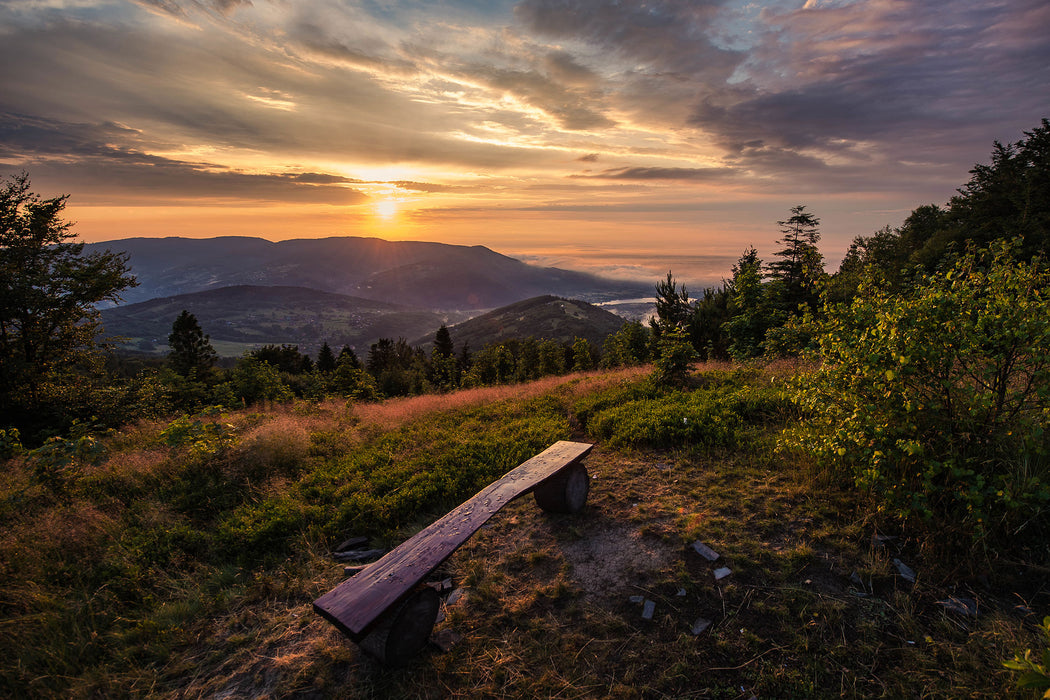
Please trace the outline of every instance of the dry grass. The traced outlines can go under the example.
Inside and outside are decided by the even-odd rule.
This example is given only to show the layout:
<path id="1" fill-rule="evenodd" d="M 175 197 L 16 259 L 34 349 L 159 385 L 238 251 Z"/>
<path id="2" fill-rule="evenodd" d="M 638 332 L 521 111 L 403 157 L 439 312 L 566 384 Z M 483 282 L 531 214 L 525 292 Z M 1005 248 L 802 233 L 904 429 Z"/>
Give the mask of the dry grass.
<path id="1" fill-rule="evenodd" d="M 453 411 L 510 400 L 520 401 L 554 392 L 565 392 L 571 397 L 599 390 L 621 382 L 634 380 L 652 371 L 647 367 L 632 367 L 606 371 L 584 372 L 561 376 L 553 376 L 526 383 L 469 389 L 443 394 L 431 394 L 412 397 L 390 399 L 380 402 L 353 405 L 353 415 L 365 426 L 370 426 L 384 431 L 393 430 L 407 423 L 433 414 Z"/>

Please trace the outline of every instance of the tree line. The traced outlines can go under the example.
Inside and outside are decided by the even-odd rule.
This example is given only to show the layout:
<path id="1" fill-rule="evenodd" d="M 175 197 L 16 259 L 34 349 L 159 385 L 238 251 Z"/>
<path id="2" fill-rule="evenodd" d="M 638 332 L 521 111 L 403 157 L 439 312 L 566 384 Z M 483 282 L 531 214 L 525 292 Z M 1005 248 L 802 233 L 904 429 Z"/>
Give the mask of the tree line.
<path id="1" fill-rule="evenodd" d="M 1012 239 L 1011 255 L 1016 261 L 1046 260 L 1050 231 L 1050 121 L 1043 119 L 1040 126 L 1025 134 L 1025 138 L 1010 144 L 995 142 L 990 164 L 977 164 L 970 172 L 971 178 L 944 207 L 924 204 L 913 210 L 900 227 L 886 227 L 870 235 L 857 235 L 847 250 L 837 271 L 825 273 L 824 259 L 818 247 L 820 220 L 803 205 L 793 207 L 788 218 L 777 222 L 782 236 L 770 262 L 765 262 L 754 247 L 748 247 L 733 266 L 731 276 L 718 287 L 704 289 L 699 298 L 691 299 L 685 287 L 679 286 L 671 273 L 657 285 L 657 314 L 651 325 L 655 338 L 668 333 L 689 344 L 696 356 L 704 359 L 745 360 L 798 354 L 814 347 L 814 322 L 836 305 L 849 304 L 865 286 L 900 295 L 920 284 L 927 276 L 948 267 L 968 250 L 986 249 L 999 240 Z"/>

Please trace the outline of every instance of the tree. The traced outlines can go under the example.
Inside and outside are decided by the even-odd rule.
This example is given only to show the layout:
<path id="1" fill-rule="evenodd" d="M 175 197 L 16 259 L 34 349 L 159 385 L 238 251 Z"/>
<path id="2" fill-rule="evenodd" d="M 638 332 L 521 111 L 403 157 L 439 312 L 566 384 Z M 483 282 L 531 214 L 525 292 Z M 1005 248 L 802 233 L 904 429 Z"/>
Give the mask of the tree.
<path id="1" fill-rule="evenodd" d="M 173 323 L 172 330 L 168 337 L 169 352 L 168 361 L 173 370 L 185 377 L 204 379 L 217 360 L 217 353 L 211 345 L 209 336 L 204 334 L 195 316 L 186 310 L 183 310 Z"/>
<path id="2" fill-rule="evenodd" d="M 324 342 L 319 350 L 317 359 L 315 365 L 316 370 L 322 373 L 329 373 L 335 370 L 337 363 L 336 356 L 327 342 Z"/>
<path id="3" fill-rule="evenodd" d="M 83 243 L 73 242 L 72 224 L 61 219 L 68 195 L 43 200 L 32 191 L 27 173 L 9 178 L 0 189 L 0 424 L 42 427 L 50 420 L 69 422 L 78 409 L 90 410 L 90 398 L 84 394 L 84 376 L 99 376 L 101 355 L 98 339 L 101 329 L 97 303 L 119 301 L 123 291 L 137 284 L 130 272 L 126 255 L 105 251 L 83 256 Z"/>
<path id="4" fill-rule="evenodd" d="M 925 277 L 911 288 L 894 295 L 867 279 L 851 304 L 828 304 L 818 339 L 824 366 L 799 382 L 797 400 L 808 417 L 787 443 L 816 457 L 823 466 L 836 469 L 876 495 L 901 516 L 922 518 L 948 533 L 951 525 L 972 536 L 996 535 L 1010 541 L 1023 531 L 1046 543 L 1046 508 L 1050 498 L 1050 473 L 1046 457 L 1050 448 L 1050 338 L 1050 272 L 1040 263 L 1016 262 L 1018 240 L 998 242 L 989 250 L 970 251 L 946 269 Z"/>
<path id="5" fill-rule="evenodd" d="M 353 349 L 349 345 L 344 345 L 339 354 L 337 360 L 337 365 L 341 365 L 345 363 L 350 367 L 354 369 L 363 369 L 360 361 Z"/>
<path id="6" fill-rule="evenodd" d="M 297 345 L 285 344 L 279 346 L 268 344 L 250 352 L 249 355 L 260 361 L 265 362 L 275 367 L 278 371 L 292 375 L 304 374 L 311 371 L 313 367 L 313 362 L 308 356 L 300 352 Z"/>
<path id="7" fill-rule="evenodd" d="M 763 354 L 765 337 L 768 330 L 782 319 L 783 315 L 772 308 L 769 297 L 769 285 L 762 282 L 762 261 L 753 245 L 746 250 L 733 268 L 733 278 L 729 286 L 728 313 L 729 319 L 722 327 L 728 344 L 727 352 L 734 360 L 745 360 Z"/>
<path id="8" fill-rule="evenodd" d="M 775 254 L 779 259 L 768 264 L 767 273 L 773 282 L 777 283 L 775 301 L 782 310 L 792 313 L 803 303 L 815 309 L 819 296 L 817 287 L 820 280 L 824 277 L 823 258 L 816 245 L 820 238 L 818 218 L 805 210 L 804 204 L 791 208 L 792 216 L 785 220 L 777 222 L 783 237 L 776 241 L 784 247 Z"/>
<path id="9" fill-rule="evenodd" d="M 446 325 L 442 324 L 435 334 L 432 356 L 452 357 L 454 354 L 454 347 L 451 335 Z"/>
<path id="10" fill-rule="evenodd" d="M 678 328 L 684 328 L 689 321 L 692 311 L 687 291 L 683 284 L 680 290 L 670 270 L 665 280 L 656 284 L 656 316 L 652 320 L 652 327 L 656 334 Z"/>

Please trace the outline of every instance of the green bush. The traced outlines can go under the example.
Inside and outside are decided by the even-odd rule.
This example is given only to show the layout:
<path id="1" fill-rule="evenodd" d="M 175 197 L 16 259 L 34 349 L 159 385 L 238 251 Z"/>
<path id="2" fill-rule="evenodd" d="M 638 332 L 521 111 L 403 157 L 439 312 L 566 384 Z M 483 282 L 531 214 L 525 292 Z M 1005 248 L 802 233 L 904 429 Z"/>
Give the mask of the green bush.
<path id="1" fill-rule="evenodd" d="M 1030 688 L 1044 691 L 1042 698 L 1046 699 L 1050 698 L 1050 615 L 1043 619 L 1042 628 L 1046 635 L 1047 648 L 1043 652 L 1040 659 L 1034 656 L 1031 650 L 1026 650 L 1024 654 L 1016 653 L 1014 658 L 1003 663 L 1006 668 L 1020 672 L 1021 675 L 1017 682 L 1018 688 Z"/>
<path id="2" fill-rule="evenodd" d="M 12 428 L 0 429 L 0 459 L 7 459 L 21 454 L 24 450 L 23 446 L 21 442 L 20 433 L 17 428 L 11 427 Z"/>
<path id="3" fill-rule="evenodd" d="M 784 445 L 812 454 L 822 464 L 852 477 L 856 484 L 879 495 L 883 505 L 902 517 L 916 516 L 976 537 L 995 534 L 1007 537 L 1029 525 L 1044 522 L 1050 496 L 1047 462 L 1047 430 L 1050 420 L 1050 275 L 1039 263 L 1016 263 L 1006 243 L 988 251 L 974 251 L 960 257 L 949 269 L 927 277 L 908 292 L 893 296 L 866 284 L 850 305 L 826 306 L 827 319 L 818 338 L 823 367 L 798 383 L 797 402 L 812 418 L 785 438 Z"/>

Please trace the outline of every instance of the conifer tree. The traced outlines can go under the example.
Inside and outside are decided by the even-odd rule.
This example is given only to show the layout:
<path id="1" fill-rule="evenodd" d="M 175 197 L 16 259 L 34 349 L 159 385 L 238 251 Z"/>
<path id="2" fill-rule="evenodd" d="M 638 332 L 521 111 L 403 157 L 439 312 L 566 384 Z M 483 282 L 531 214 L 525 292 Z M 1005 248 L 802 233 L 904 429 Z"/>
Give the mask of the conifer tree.
<path id="1" fill-rule="evenodd" d="M 318 371 L 325 373 L 334 371 L 337 363 L 335 355 L 328 343 L 325 341 L 319 351 L 315 366 Z"/>
<path id="2" fill-rule="evenodd" d="M 778 307 L 789 313 L 796 311 L 799 304 L 805 303 L 815 308 L 818 298 L 818 283 L 824 275 L 823 258 L 816 244 L 820 239 L 818 218 L 805 210 L 805 205 L 799 205 L 791 208 L 792 216 L 785 220 L 777 222 L 783 237 L 777 242 L 784 247 L 774 254 L 780 259 L 768 264 L 767 272 L 775 286 L 773 293 Z"/>
<path id="3" fill-rule="evenodd" d="M 170 350 L 168 361 L 173 370 L 186 377 L 203 378 L 214 365 L 217 360 L 217 353 L 211 345 L 209 336 L 204 334 L 195 316 L 184 309 L 173 323 L 172 332 L 167 339 Z"/>
<path id="4" fill-rule="evenodd" d="M 454 354 L 454 347 L 450 332 L 444 323 L 442 324 L 435 335 L 433 350 L 433 356 L 452 357 Z"/>

